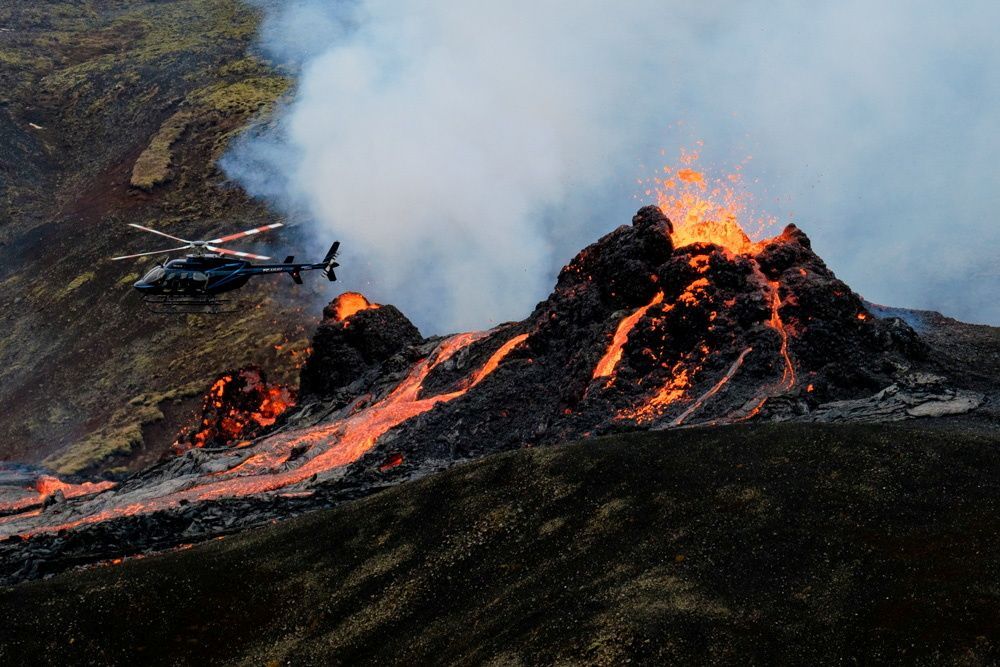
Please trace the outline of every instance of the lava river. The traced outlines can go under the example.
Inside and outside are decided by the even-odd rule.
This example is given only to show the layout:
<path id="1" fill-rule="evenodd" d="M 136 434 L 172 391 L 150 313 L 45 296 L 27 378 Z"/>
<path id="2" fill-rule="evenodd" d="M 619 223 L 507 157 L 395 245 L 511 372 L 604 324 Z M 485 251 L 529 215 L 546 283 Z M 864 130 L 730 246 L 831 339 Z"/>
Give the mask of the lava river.
<path id="1" fill-rule="evenodd" d="M 455 391 L 421 398 L 424 380 L 432 370 L 490 332 L 459 333 L 442 341 L 432 353 L 417 363 L 403 380 L 385 397 L 346 416 L 303 429 L 269 436 L 245 451 L 252 451 L 251 455 L 230 468 L 183 477 L 153 488 L 146 486 L 133 491 L 119 490 L 108 503 L 106 495 L 77 505 L 72 520 L 55 513 L 49 521 L 39 522 L 37 510 L 0 518 L 0 536 L 19 535 L 56 531 L 115 518 L 163 510 L 185 502 L 260 494 L 285 489 L 316 476 L 324 476 L 356 460 L 371 448 L 381 436 L 394 427 L 441 404 L 461 397 L 491 374 L 509 353 L 527 338 L 527 334 L 516 335 L 507 341 Z"/>

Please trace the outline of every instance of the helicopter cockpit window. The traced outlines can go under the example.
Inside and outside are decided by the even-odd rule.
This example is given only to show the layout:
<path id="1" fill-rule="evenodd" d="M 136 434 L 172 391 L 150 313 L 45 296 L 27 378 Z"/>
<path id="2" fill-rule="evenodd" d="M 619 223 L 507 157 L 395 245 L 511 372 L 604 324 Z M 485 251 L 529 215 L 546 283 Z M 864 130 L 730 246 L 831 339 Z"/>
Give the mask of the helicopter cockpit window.
<path id="1" fill-rule="evenodd" d="M 151 270 L 144 276 L 143 281 L 148 284 L 155 284 L 163 280 L 166 272 L 164 270 L 160 265 Z"/>

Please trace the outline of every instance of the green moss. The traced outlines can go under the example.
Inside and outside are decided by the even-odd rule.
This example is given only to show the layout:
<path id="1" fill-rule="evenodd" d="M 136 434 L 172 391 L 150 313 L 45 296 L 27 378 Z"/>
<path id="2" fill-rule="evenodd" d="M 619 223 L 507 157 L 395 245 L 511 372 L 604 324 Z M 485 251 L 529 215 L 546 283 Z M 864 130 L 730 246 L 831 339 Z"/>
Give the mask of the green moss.
<path id="1" fill-rule="evenodd" d="M 308 298 L 303 292 L 284 292 L 280 302 L 264 298 L 275 288 L 269 283 L 251 284 L 239 295 L 248 308 L 224 319 L 151 317 L 127 286 L 138 278 L 147 260 L 110 267 L 107 256 L 162 247 L 143 243 L 124 223 L 131 222 L 198 237 L 219 220 L 243 219 L 247 227 L 272 222 L 269 212 L 234 188 L 216 188 L 220 175 L 213 163 L 233 137 L 286 91 L 288 83 L 264 61 L 249 55 L 260 13 L 243 0 L 33 0 L 29 2 L 0 2 L 0 26 L 15 29 L 0 34 L 0 96 L 22 120 L 26 109 L 36 110 L 45 133 L 21 128 L 27 137 L 45 142 L 11 178 L 0 195 L 0 225 L 14 237 L 30 234 L 48 247 L 83 224 L 106 231 L 79 245 L 77 254 L 40 272 L 23 271 L 0 285 L 8 299 L 0 305 L 8 335 L 0 339 L 0 397 L 8 412 L 0 422 L 0 450 L 22 457 L 49 456 L 68 432 L 86 442 L 54 453 L 73 469 L 112 451 L 128 449 L 142 432 L 134 426 L 150 415 L 142 405 L 125 405 L 143 386 L 155 390 L 195 382 L 197 395 L 223 370 L 252 363 L 266 367 L 273 380 L 295 381 L 297 359 L 260 341 L 278 330 L 293 340 L 302 334 L 293 327 L 315 314 L 293 312 L 291 302 Z M 129 180 L 137 156 L 148 149 L 135 179 L 154 188 L 152 194 L 122 193 L 117 184 Z M 175 113 L 190 113 L 191 121 L 171 143 Z M 70 421 L 48 411 L 49 404 L 72 406 Z M 22 388 L 43 381 L 43 391 L 25 392 Z M 172 180 L 170 188 L 151 185 L 164 177 Z M 142 451 L 164 445 L 147 438 Z M 175 424 L 153 430 L 169 436 Z M 121 465 L 123 461 L 113 456 L 102 465 Z M 94 268 L 96 277 L 77 275 Z M 76 446 L 79 460 L 68 454 Z"/>
<path id="2" fill-rule="evenodd" d="M 202 388 L 202 383 L 194 382 L 166 392 L 139 395 L 128 401 L 127 406 L 115 412 L 106 426 L 91 434 L 69 447 L 45 459 L 44 464 L 61 474 L 75 474 L 86 470 L 93 471 L 105 462 L 130 453 L 143 445 L 143 428 L 165 418 L 159 406 L 166 401 L 177 400 L 198 395 Z"/>
<path id="3" fill-rule="evenodd" d="M 88 282 L 94 279 L 96 275 L 92 270 L 79 275 L 68 283 L 56 293 L 56 300 L 61 299 L 69 295 L 81 287 Z M 43 289 L 43 293 L 48 291 Z"/>
<path id="4" fill-rule="evenodd" d="M 62 474 L 74 474 L 93 467 L 103 461 L 117 455 L 127 455 L 142 444 L 142 426 L 163 419 L 163 413 L 154 409 L 132 414 L 139 421 L 117 426 L 108 426 L 88 436 L 68 449 L 46 459 L 43 464 Z"/>
<path id="5" fill-rule="evenodd" d="M 191 117 L 190 112 L 182 111 L 170 117 L 161 127 L 148 146 L 135 162 L 130 180 L 131 186 L 150 191 L 156 186 L 169 180 L 172 161 L 172 155 L 171 150 L 173 145 L 185 130 Z"/>
<path id="6" fill-rule="evenodd" d="M 140 278 L 140 274 L 135 272 L 131 272 L 123 276 L 118 281 L 116 285 L 120 287 L 129 285 L 135 282 Z"/>
<path id="7" fill-rule="evenodd" d="M 252 113 L 267 109 L 288 90 L 289 80 L 278 76 L 258 76 L 231 83 L 216 84 L 194 91 L 188 98 L 191 103 L 227 114 L 241 114 Z"/>

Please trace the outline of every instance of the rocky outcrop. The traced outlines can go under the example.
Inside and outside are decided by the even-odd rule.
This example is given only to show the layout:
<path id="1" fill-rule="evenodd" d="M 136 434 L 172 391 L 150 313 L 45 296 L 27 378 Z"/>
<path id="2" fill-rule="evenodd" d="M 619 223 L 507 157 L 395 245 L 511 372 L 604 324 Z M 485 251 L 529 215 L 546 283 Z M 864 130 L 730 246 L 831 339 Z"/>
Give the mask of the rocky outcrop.
<path id="1" fill-rule="evenodd" d="M 324 318 L 314 334 L 312 352 L 301 372 L 300 391 L 304 397 L 333 395 L 406 348 L 420 343 L 423 339 L 416 327 L 395 307 L 390 305 L 362 309 L 344 319 L 337 319 L 336 301 L 324 310 Z"/>

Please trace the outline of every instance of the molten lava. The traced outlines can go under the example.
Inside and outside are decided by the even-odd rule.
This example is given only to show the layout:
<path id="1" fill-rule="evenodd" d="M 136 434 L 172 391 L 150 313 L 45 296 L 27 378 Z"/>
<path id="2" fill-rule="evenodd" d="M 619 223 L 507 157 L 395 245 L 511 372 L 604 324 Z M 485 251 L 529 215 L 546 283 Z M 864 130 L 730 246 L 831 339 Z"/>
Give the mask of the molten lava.
<path id="1" fill-rule="evenodd" d="M 377 304 L 372 303 L 363 295 L 356 292 L 344 292 L 336 298 L 333 304 L 334 316 L 337 321 L 343 322 L 362 310 L 375 309 L 381 307 Z"/>
<path id="2" fill-rule="evenodd" d="M 603 356 L 599 361 L 593 373 L 593 379 L 612 377 L 616 368 L 622 357 L 624 345 L 628 340 L 629 335 L 636 325 L 645 315 L 648 310 L 663 301 L 664 296 L 663 292 L 658 292 L 649 303 L 622 319 L 618 326 L 611 343 Z"/>
<path id="3" fill-rule="evenodd" d="M 723 179 L 709 180 L 704 173 L 693 168 L 699 158 L 699 152 L 682 150 L 679 166 L 663 168 L 663 176 L 652 179 L 652 186 L 645 194 L 655 197 L 656 203 L 673 224 L 672 240 L 677 248 L 697 242 L 714 243 L 736 254 L 755 254 L 761 245 L 752 241 L 745 230 L 746 225 L 753 225 L 757 234 L 775 222 L 772 218 L 760 218 L 750 221 L 752 196 L 743 185 L 740 168 Z"/>
<path id="4" fill-rule="evenodd" d="M 51 475 L 41 475 L 30 488 L 25 489 L 27 493 L 22 497 L 10 502 L 0 502 L 0 512 L 12 512 L 39 505 L 55 494 L 60 493 L 63 498 L 72 498 L 95 494 L 116 486 L 114 482 L 109 481 L 74 483 L 65 482 Z"/>
<path id="5" fill-rule="evenodd" d="M 727 385 L 742 365 L 747 355 L 752 352 L 752 348 L 746 348 L 729 368 L 727 372 L 720 380 L 701 396 L 679 415 L 671 421 L 671 426 L 679 426 L 702 407 L 705 403 Z"/>
<path id="6" fill-rule="evenodd" d="M 779 286 L 778 282 L 768 281 L 771 291 L 771 317 L 768 324 L 779 333 L 781 340 L 780 353 L 784 362 L 781 386 L 786 391 L 792 388 L 796 383 L 796 370 L 789 353 L 788 342 L 789 337 L 783 321 L 780 315 L 781 299 L 779 293 Z"/>
<path id="7" fill-rule="evenodd" d="M 234 468 L 197 479 L 183 489 L 155 498 L 131 502 L 128 492 L 121 494 L 119 504 L 66 522 L 43 526 L 34 532 L 51 532 L 119 517 L 146 513 L 175 506 L 181 502 L 249 495 L 277 490 L 344 466 L 356 460 L 373 447 L 377 440 L 392 428 L 439 405 L 460 398 L 495 371 L 507 355 L 527 338 L 526 334 L 515 336 L 493 353 L 482 367 L 472 374 L 463 389 L 421 398 L 424 380 L 432 370 L 487 334 L 483 332 L 457 334 L 443 341 L 431 355 L 417 363 L 403 380 L 384 398 L 345 417 L 290 433 L 275 435 L 257 444 L 259 450 Z"/>
<path id="8" fill-rule="evenodd" d="M 273 425 L 279 416 L 295 404 L 293 390 L 283 386 L 269 384 L 261 371 L 253 366 L 234 372 L 224 374 L 213 383 L 203 400 L 200 419 L 196 426 L 183 430 L 171 448 L 171 453 L 177 455 L 193 448 L 228 446 L 251 439 L 260 429 Z"/>
<path id="9" fill-rule="evenodd" d="M 619 413 L 618 418 L 631 419 L 640 424 L 648 423 L 661 416 L 666 408 L 685 396 L 689 387 L 691 386 L 692 378 L 697 369 L 693 370 L 685 366 L 684 362 L 679 362 L 671 368 L 671 375 L 667 381 L 652 398 L 638 407 L 624 410 Z"/>
<path id="10" fill-rule="evenodd" d="M 523 342 L 528 338 L 529 334 L 521 334 L 514 337 L 505 343 L 491 356 L 483 367 L 473 376 L 468 388 L 474 387 L 495 370 L 499 364 L 512 350 Z"/>

